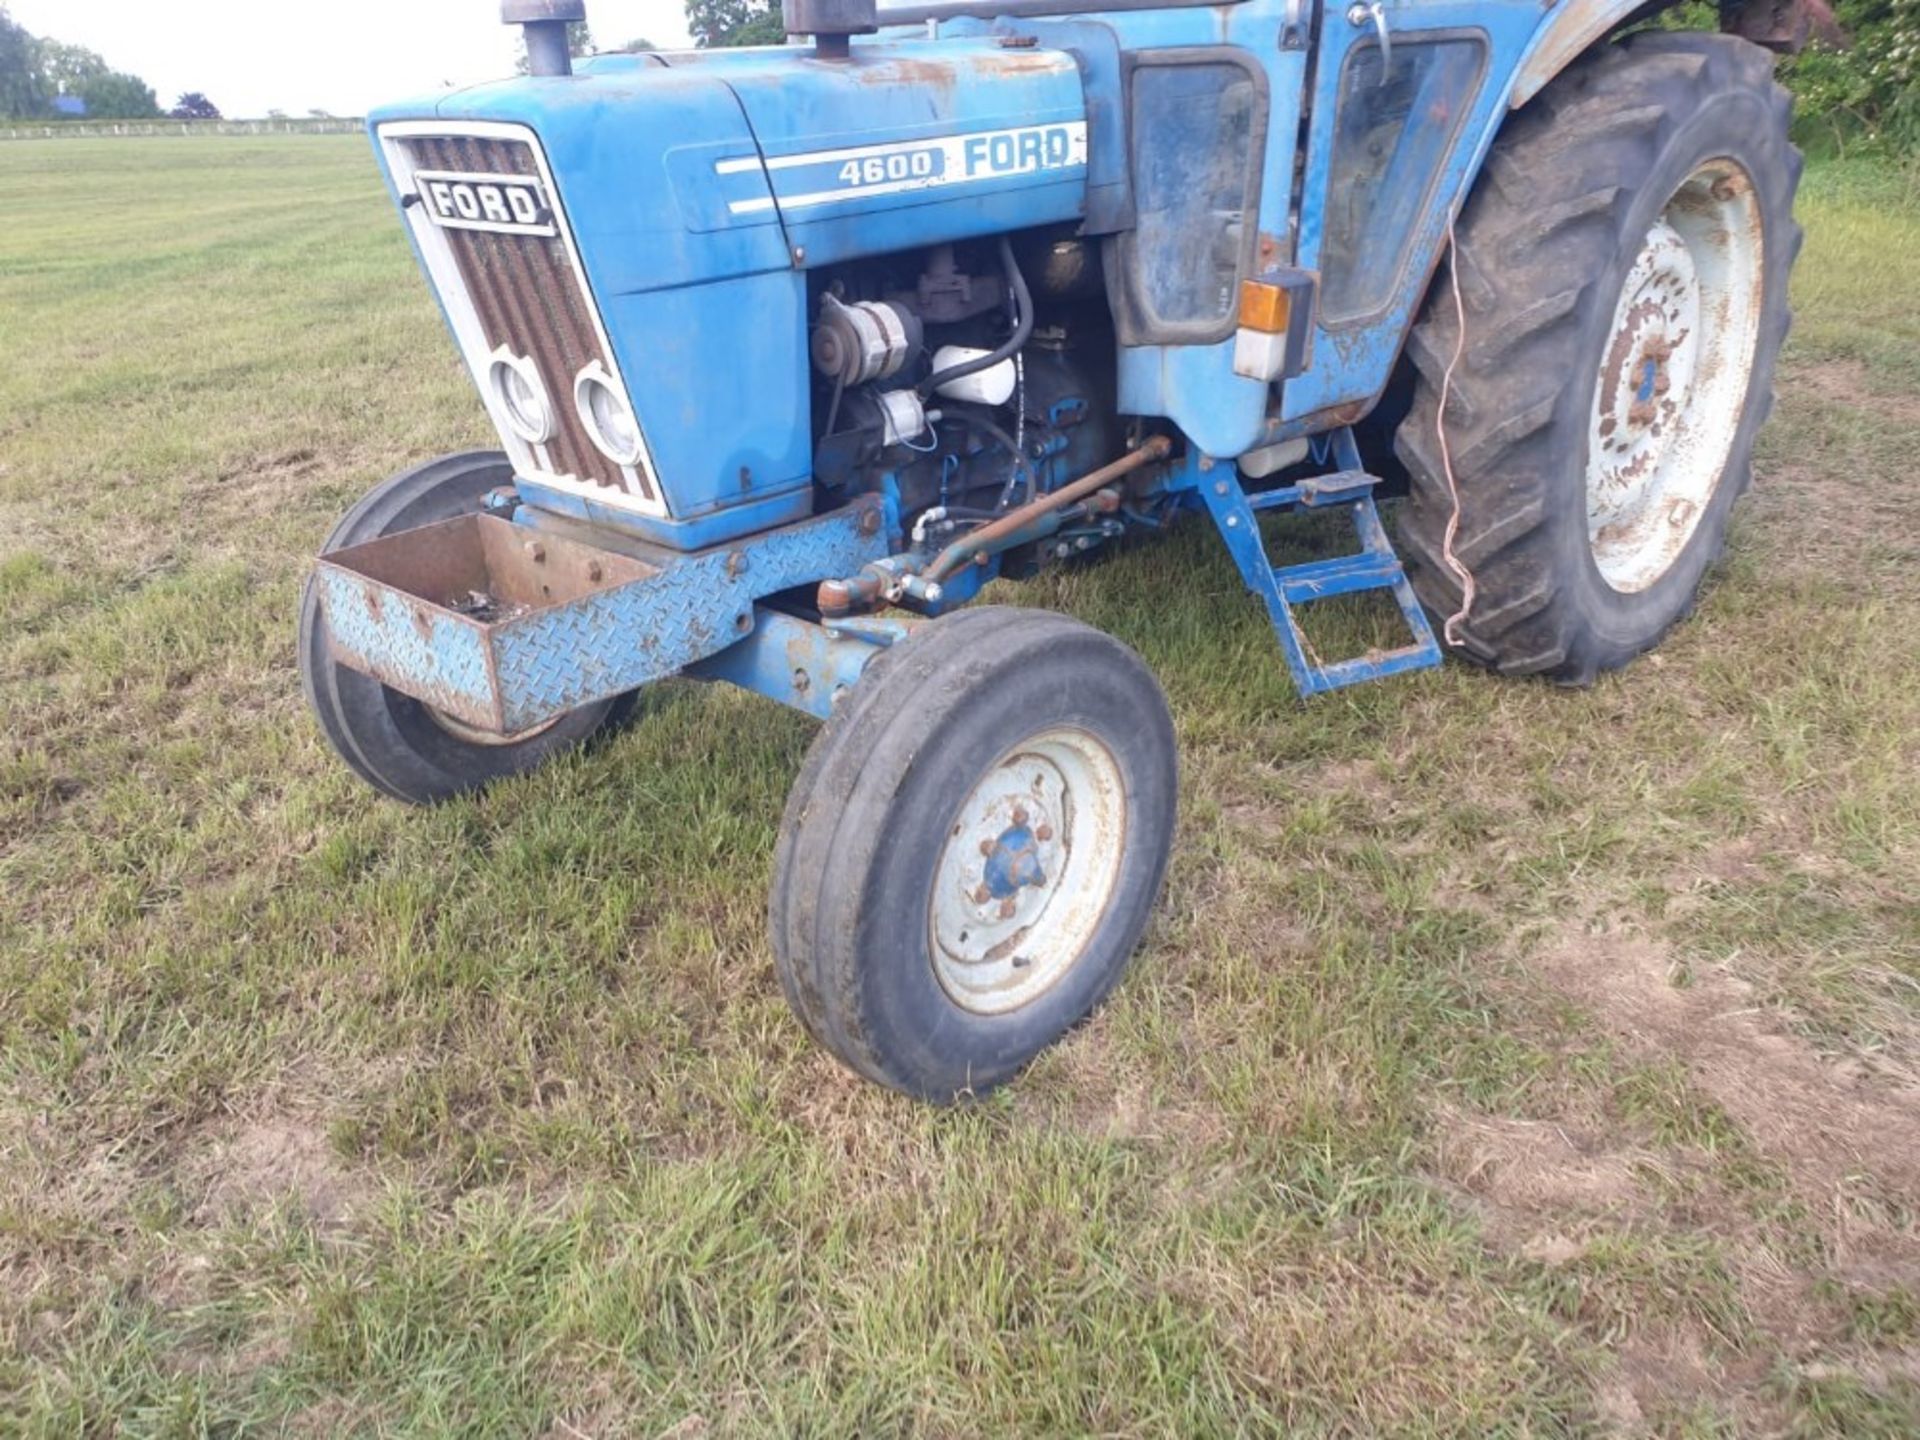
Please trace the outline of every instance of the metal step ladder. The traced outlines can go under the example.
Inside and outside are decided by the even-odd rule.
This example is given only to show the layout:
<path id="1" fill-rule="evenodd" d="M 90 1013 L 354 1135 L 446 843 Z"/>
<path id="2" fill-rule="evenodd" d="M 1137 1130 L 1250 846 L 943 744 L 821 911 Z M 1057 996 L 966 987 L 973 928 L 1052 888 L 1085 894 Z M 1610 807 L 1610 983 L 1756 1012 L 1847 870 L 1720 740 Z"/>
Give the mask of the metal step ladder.
<path id="1" fill-rule="evenodd" d="M 1220 465 L 1200 483 L 1201 494 L 1248 588 L 1265 602 L 1296 689 L 1305 697 L 1399 673 L 1439 666 L 1443 653 L 1380 520 L 1373 494 L 1378 479 L 1361 471 L 1357 447 L 1349 431 L 1333 435 L 1332 454 L 1340 470 L 1289 486 L 1248 495 L 1232 465 Z M 1391 590 L 1414 641 L 1410 645 L 1329 663 L 1321 660 L 1299 626 L 1294 607 L 1313 601 L 1374 590 Z M 1343 506 L 1351 515 L 1361 548 L 1357 555 L 1277 568 L 1270 562 L 1257 517 L 1263 509 L 1317 510 Z"/>

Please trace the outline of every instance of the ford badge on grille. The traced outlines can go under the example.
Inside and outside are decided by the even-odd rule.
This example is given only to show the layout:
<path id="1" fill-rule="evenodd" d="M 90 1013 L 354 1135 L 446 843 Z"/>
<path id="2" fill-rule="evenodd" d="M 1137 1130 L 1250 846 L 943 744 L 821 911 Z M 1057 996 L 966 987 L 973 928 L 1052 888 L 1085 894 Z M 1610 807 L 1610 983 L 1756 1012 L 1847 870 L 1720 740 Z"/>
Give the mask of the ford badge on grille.
<path id="1" fill-rule="evenodd" d="M 420 170 L 414 177 L 426 212 L 437 223 L 445 227 L 551 237 L 557 234 L 557 227 L 540 180 L 532 175 L 483 174 Z"/>

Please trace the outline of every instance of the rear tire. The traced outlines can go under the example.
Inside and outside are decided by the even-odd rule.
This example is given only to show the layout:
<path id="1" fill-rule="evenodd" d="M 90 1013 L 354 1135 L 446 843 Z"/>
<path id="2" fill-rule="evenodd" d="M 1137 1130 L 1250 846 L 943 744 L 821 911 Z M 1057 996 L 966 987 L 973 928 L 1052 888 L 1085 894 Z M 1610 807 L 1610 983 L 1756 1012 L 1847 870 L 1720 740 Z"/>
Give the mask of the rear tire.
<path id="1" fill-rule="evenodd" d="M 316 580 L 310 576 L 301 595 L 299 663 L 305 694 L 329 744 L 360 777 L 389 796 L 413 804 L 434 803 L 502 778 L 523 773 L 622 719 L 632 709 L 633 694 L 591 704 L 566 715 L 519 740 L 493 739 L 435 713 L 431 708 L 331 659 Z M 513 483 L 512 465 L 501 452 L 473 451 L 442 457 L 381 482 L 343 517 L 325 543 L 322 554 L 478 510 L 489 492 Z"/>
<path id="2" fill-rule="evenodd" d="M 1004 1082 L 1099 1003 L 1123 974 L 1157 898 L 1172 840 L 1178 779 L 1171 715 L 1153 673 L 1122 643 L 1073 619 L 1046 612 L 984 606 L 935 622 L 873 659 L 858 687 L 820 733 L 790 794 L 776 852 L 770 919 L 776 964 L 786 996 L 811 1034 L 857 1073 L 911 1095 L 944 1103 Z"/>
<path id="3" fill-rule="evenodd" d="M 1774 361 L 1789 324 L 1786 282 L 1801 239 L 1790 210 L 1802 163 L 1787 137 L 1791 98 L 1773 79 L 1771 55 L 1746 41 L 1720 34 L 1643 32 L 1591 52 L 1507 122 L 1457 226 L 1453 265 L 1467 315 L 1466 344 L 1453 376 L 1445 423 L 1461 505 L 1454 553 L 1472 574 L 1477 592 L 1461 638 L 1465 655 L 1507 673 L 1536 673 L 1579 685 L 1651 648 L 1691 607 L 1708 566 L 1722 549 L 1730 507 L 1749 481 L 1751 446 L 1770 408 Z M 1443 269 L 1408 345 L 1418 373 L 1417 394 L 1395 444 L 1413 479 L 1401 531 L 1415 586 L 1428 609 L 1444 619 L 1461 608 L 1462 585 L 1442 554 L 1453 507 L 1437 433 L 1441 385 L 1458 337 L 1453 290 Z"/>

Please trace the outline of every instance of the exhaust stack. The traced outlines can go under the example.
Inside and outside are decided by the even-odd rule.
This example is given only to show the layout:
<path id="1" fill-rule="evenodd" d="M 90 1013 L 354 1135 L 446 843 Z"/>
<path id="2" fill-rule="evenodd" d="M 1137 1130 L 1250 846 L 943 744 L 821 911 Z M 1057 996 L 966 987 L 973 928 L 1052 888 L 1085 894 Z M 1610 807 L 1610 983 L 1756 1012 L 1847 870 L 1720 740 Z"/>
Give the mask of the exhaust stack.
<path id="1" fill-rule="evenodd" d="M 815 59 L 842 60 L 850 57 L 850 35 L 874 33 L 877 29 L 877 0 L 782 0 L 783 25 L 788 35 L 812 35 L 815 43 Z"/>
<path id="2" fill-rule="evenodd" d="M 569 24 L 586 19 L 585 0 L 502 0 L 501 13 L 503 24 L 521 24 L 528 58 L 528 74 L 538 77 L 564 77 L 572 74 L 571 54 L 568 35 Z"/>

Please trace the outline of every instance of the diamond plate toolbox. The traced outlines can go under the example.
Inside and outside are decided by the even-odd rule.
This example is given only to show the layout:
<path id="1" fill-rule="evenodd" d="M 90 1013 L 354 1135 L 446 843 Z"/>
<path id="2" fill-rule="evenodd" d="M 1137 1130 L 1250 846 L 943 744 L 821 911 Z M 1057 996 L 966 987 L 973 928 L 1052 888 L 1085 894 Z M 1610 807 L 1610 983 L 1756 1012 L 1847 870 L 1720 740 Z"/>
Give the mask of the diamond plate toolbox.
<path id="1" fill-rule="evenodd" d="M 754 601 L 782 590 L 853 572 L 886 552 L 876 506 L 863 503 L 727 547 L 649 562 L 558 536 L 493 515 L 473 514 L 384 537 L 321 556 L 316 572 L 334 659 L 467 724 L 510 736 L 570 710 L 658 679 L 735 644 L 754 629 Z"/>

